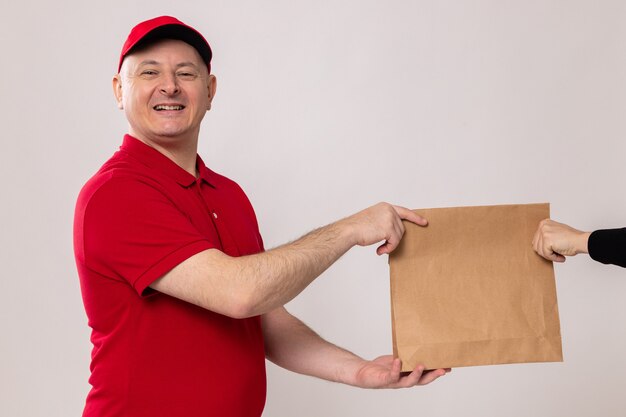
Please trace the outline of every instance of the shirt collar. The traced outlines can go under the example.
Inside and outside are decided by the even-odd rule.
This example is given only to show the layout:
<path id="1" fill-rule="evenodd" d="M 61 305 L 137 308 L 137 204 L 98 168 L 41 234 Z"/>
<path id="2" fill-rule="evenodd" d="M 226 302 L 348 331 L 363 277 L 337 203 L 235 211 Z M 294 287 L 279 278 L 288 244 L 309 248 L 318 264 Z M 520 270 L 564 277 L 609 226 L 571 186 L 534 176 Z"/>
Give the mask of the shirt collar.
<path id="1" fill-rule="evenodd" d="M 125 151 L 147 166 L 160 172 L 170 177 L 183 187 L 190 187 L 197 179 L 192 175 L 179 166 L 173 161 L 158 151 L 143 142 L 128 134 L 126 134 L 123 139 L 123 143 L 119 150 Z M 200 179 L 215 187 L 215 179 L 216 174 L 206 167 L 202 159 L 197 155 L 196 165 L 198 170 Z"/>

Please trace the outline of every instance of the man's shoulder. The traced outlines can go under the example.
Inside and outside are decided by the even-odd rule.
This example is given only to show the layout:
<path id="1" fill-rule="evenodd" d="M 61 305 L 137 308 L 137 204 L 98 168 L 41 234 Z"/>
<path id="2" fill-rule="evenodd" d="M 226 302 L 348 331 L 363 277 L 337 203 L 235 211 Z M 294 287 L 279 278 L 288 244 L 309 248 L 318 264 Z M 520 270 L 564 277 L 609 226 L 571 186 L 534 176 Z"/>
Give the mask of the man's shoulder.
<path id="1" fill-rule="evenodd" d="M 123 152 L 117 151 L 110 159 L 106 161 L 96 173 L 86 182 L 79 193 L 78 202 L 78 206 L 86 206 L 95 194 L 105 194 L 110 195 L 112 199 L 118 194 L 123 195 L 127 197 L 147 188 L 153 188 L 159 182 L 151 176 L 144 166 Z"/>

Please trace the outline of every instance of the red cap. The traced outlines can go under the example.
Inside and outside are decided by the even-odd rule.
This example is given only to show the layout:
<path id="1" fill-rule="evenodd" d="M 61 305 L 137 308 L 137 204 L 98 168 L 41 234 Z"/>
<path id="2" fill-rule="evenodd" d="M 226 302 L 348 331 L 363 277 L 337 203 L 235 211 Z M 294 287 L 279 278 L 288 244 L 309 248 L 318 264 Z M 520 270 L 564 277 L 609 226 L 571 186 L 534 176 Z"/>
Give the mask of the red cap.
<path id="1" fill-rule="evenodd" d="M 118 72 L 120 71 L 124 58 L 133 51 L 134 48 L 161 39 L 174 39 L 183 41 L 194 47 L 205 62 L 210 74 L 210 63 L 212 56 L 212 51 L 207 41 L 198 31 L 175 18 L 170 16 L 160 16 L 137 24 L 131 31 L 122 49 L 118 67 Z"/>

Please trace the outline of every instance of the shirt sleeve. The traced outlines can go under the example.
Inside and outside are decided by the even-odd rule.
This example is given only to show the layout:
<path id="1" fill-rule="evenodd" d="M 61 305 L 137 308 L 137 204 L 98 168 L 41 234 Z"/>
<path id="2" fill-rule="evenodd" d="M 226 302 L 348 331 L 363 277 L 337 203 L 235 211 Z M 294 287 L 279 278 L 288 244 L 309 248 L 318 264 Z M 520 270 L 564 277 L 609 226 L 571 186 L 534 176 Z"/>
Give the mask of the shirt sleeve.
<path id="1" fill-rule="evenodd" d="M 213 242 L 197 230 L 189 219 L 163 192 L 153 185 L 134 178 L 111 178 L 97 189 L 84 207 L 82 242 L 83 248 L 83 261 L 86 267 L 105 277 L 126 281 L 141 295 L 146 295 L 148 286 L 184 260 L 204 250 L 219 247 L 219 242 Z"/>
<path id="2" fill-rule="evenodd" d="M 591 233 L 588 242 L 588 251 L 592 259 L 605 264 L 614 264 L 622 267 L 626 267 L 626 227 L 619 229 L 612 229 L 598 230 Z"/>

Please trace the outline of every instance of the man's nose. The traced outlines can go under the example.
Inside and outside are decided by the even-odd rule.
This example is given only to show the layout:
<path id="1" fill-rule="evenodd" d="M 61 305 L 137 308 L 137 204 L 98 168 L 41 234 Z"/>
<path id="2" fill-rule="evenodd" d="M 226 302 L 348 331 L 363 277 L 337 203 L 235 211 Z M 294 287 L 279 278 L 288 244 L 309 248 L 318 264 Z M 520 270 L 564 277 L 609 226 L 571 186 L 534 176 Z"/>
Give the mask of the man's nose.
<path id="1" fill-rule="evenodd" d="M 160 86 L 160 90 L 163 94 L 170 95 L 175 95 L 180 91 L 178 82 L 177 78 L 175 74 L 163 74 L 162 81 Z"/>

